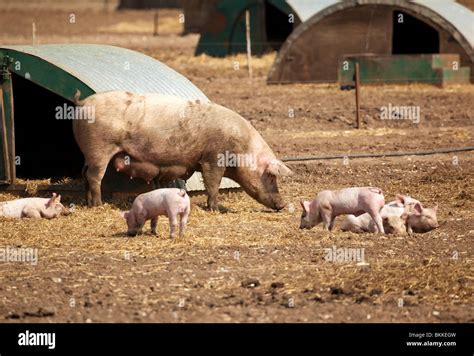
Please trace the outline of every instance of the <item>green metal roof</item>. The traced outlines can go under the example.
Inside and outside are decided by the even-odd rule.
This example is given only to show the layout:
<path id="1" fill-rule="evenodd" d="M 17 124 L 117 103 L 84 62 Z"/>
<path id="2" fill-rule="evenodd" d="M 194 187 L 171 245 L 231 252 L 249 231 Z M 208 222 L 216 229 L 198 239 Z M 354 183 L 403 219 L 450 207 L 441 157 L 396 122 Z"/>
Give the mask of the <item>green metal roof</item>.
<path id="1" fill-rule="evenodd" d="M 196 55 L 204 53 L 214 56 L 224 56 L 232 53 L 245 52 L 246 48 L 245 27 L 243 21 L 243 12 L 248 9 L 250 11 L 252 46 L 252 53 L 257 54 L 261 54 L 268 49 L 268 43 L 266 36 L 264 8 L 265 1 L 257 0 L 220 0 L 216 5 L 215 11 L 210 22 L 204 26 L 196 51 Z M 305 21 L 314 14 L 334 3 L 337 0 L 265 0 L 286 15 L 293 14 L 296 16 L 295 25 Z"/>
<path id="2" fill-rule="evenodd" d="M 49 44 L 45 45 L 26 45 L 0 46 L 0 57 L 7 56 L 12 57 L 14 62 L 9 66 L 10 71 L 25 77 L 39 85 L 51 90 L 67 99 L 71 99 L 75 92 L 74 83 L 86 96 L 98 92 L 114 90 L 124 90 L 139 93 L 159 93 L 195 99 L 208 99 L 201 91 L 185 77 L 153 58 L 133 50 L 107 45 L 85 44 Z"/>

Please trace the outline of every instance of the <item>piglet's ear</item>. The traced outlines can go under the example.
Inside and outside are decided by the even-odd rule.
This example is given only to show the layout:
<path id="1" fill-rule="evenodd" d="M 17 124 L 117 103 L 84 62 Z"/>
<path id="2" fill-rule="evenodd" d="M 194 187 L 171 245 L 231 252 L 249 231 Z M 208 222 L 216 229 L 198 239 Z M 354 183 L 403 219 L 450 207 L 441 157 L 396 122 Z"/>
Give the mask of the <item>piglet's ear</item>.
<path id="1" fill-rule="evenodd" d="M 304 200 L 300 200 L 300 204 L 304 211 L 305 210 L 306 212 L 305 203 L 304 205 Z"/>
<path id="2" fill-rule="evenodd" d="M 437 204 L 431 209 L 436 213 L 438 209 L 438 204 Z"/>
<path id="3" fill-rule="evenodd" d="M 54 203 L 59 202 L 58 199 L 58 198 L 56 193 L 52 193 L 52 197 L 50 198 L 46 204 L 47 207 L 49 207 L 53 205 Z M 60 195 L 59 198 L 60 200 Z"/>
<path id="4" fill-rule="evenodd" d="M 302 200 L 300 202 L 301 207 L 302 207 L 304 212 L 309 213 L 310 211 L 310 201 Z"/>
<path id="5" fill-rule="evenodd" d="M 121 211 L 119 212 L 120 216 L 121 216 L 125 219 L 127 219 L 129 214 L 129 212 L 127 211 Z"/>
<path id="6" fill-rule="evenodd" d="M 268 164 L 266 170 L 267 173 L 277 176 L 289 176 L 293 174 L 293 172 L 282 162 L 276 159 L 272 159 Z"/>
<path id="7" fill-rule="evenodd" d="M 407 221 L 408 217 L 409 217 L 408 213 L 404 212 L 406 213 L 403 213 L 400 217 L 402 220 Z"/>
<path id="8" fill-rule="evenodd" d="M 416 203 L 414 206 L 414 211 L 415 215 L 421 215 L 423 208 L 421 204 L 420 203 Z"/>
<path id="9" fill-rule="evenodd" d="M 405 196 L 398 194 L 397 194 L 395 199 L 397 206 L 402 207 L 404 206 L 405 202 Z"/>

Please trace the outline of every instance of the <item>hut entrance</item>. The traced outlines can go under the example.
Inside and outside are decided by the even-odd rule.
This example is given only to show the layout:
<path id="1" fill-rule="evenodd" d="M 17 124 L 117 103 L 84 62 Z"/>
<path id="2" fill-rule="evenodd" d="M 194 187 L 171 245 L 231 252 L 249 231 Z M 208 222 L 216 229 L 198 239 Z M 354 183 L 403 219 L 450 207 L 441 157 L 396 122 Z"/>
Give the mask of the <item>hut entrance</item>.
<path id="1" fill-rule="evenodd" d="M 437 30 L 424 22 L 402 11 L 393 11 L 393 26 L 392 49 L 392 54 L 432 54 L 439 53 L 439 34 Z"/>
<path id="2" fill-rule="evenodd" d="M 266 0 L 265 5 L 265 18 L 266 34 L 267 40 L 271 48 L 275 50 L 279 50 L 282 45 L 293 30 L 293 23 L 290 23 L 289 19 L 289 15 L 281 11 L 276 7 Z"/>
<path id="3" fill-rule="evenodd" d="M 12 73 L 15 131 L 16 167 L 16 177 L 26 179 L 37 179 L 50 178 L 57 180 L 66 177 L 77 178 L 81 177 L 81 170 L 84 162 L 82 153 L 75 141 L 72 129 L 72 120 L 58 120 L 56 116 L 57 108 L 65 105 L 73 105 L 71 102 L 54 93 L 39 86 L 31 81 Z"/>

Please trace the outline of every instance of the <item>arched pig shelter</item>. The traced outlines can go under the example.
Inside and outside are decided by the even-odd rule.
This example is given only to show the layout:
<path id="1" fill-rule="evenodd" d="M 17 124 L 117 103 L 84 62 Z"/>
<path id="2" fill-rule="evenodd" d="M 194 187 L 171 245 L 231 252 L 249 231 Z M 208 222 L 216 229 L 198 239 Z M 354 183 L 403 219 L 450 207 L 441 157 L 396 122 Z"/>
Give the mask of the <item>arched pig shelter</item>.
<path id="1" fill-rule="evenodd" d="M 138 52 L 113 46 L 86 44 L 0 46 L 1 83 L 0 90 L 0 189 L 21 190 L 20 186 L 16 185 L 18 178 L 29 179 L 51 178 L 59 180 L 63 177 L 80 178 L 83 164 L 83 156 L 74 139 L 71 120 L 58 120 L 56 116 L 57 107 L 71 106 L 76 89 L 80 90 L 83 98 L 95 93 L 113 90 L 123 90 L 139 93 L 160 93 L 194 99 L 207 99 L 205 95 L 185 77 L 156 60 Z M 131 180 L 109 167 L 105 177 L 103 187 L 106 192 L 144 190 L 144 182 L 139 179 Z M 204 190 L 200 174 L 196 173 L 187 182 L 187 189 L 192 190 Z M 225 178 L 221 183 L 222 188 L 239 187 L 235 182 Z M 61 187 L 55 185 L 53 189 L 61 191 Z"/>
<path id="2" fill-rule="evenodd" d="M 474 13 L 460 4 L 450 0 L 435 1 L 431 0 L 415 0 L 411 1 L 391 0 L 348 0 L 346 1 L 334 1 L 297 27 L 287 39 L 281 48 L 268 75 L 268 83 L 315 82 L 335 82 L 338 77 L 338 60 L 345 55 L 369 53 L 379 55 L 446 53 L 459 54 L 462 66 L 471 67 L 471 82 L 473 81 L 474 65 Z M 396 26 L 398 17 L 401 13 L 408 26 Z"/>

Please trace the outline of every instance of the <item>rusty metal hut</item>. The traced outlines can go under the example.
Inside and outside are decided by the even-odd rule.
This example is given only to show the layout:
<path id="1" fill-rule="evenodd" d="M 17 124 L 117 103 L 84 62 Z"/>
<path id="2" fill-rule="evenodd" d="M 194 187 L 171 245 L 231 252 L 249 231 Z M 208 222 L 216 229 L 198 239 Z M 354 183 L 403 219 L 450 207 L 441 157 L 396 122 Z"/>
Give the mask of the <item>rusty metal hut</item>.
<path id="1" fill-rule="evenodd" d="M 384 57 L 378 67 L 387 64 L 395 70 L 414 64 L 412 76 L 420 75 L 415 67 L 423 67 L 423 63 L 414 62 L 411 56 L 405 64 L 403 58 L 396 58 L 397 63 L 390 63 L 390 56 L 435 54 L 432 67 L 426 66 L 422 75 L 428 78 L 435 77 L 439 71 L 442 80 L 453 78 L 462 80 L 473 81 L 474 67 L 474 12 L 452 0 L 349 0 L 345 1 L 331 1 L 294 30 L 281 48 L 268 75 L 268 83 L 315 82 L 337 82 L 340 61 L 344 56 L 358 54 Z M 455 72 L 444 64 L 440 67 L 436 64 L 440 58 L 442 62 L 449 58 L 442 55 L 458 56 L 452 62 L 460 61 L 454 70 L 464 67 L 461 71 Z M 398 75 L 385 70 L 386 75 Z M 422 62 L 427 58 L 419 57 Z"/>

